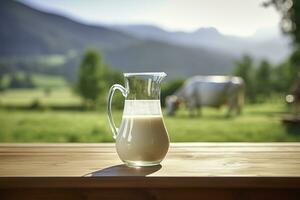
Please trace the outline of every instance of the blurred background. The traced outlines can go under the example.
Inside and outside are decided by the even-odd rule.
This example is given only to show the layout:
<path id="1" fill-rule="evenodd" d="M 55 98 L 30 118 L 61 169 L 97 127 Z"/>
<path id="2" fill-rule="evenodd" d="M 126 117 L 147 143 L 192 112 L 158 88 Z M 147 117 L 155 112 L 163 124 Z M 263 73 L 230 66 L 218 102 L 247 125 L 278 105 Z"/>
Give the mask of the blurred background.
<path id="1" fill-rule="evenodd" d="M 66 0 L 1 0 L 0 5 L 0 142 L 113 142 L 106 115 L 106 96 L 111 85 L 115 83 L 124 83 L 122 72 L 143 72 L 164 71 L 169 75 L 162 85 L 161 99 L 163 107 L 165 121 L 172 142 L 195 142 L 206 141 L 229 142 L 281 142 L 300 141 L 300 121 L 298 110 L 300 99 L 300 84 L 299 80 L 300 62 L 300 2 L 295 0 L 253 0 L 249 1 L 231 0 L 197 0 L 123 0 L 100 1 Z M 175 115 L 169 116 L 165 108 L 167 97 L 176 94 L 186 80 L 197 75 L 211 75 L 238 76 L 243 79 L 245 86 L 245 99 L 242 114 L 227 115 L 228 103 L 216 109 L 205 106 L 201 109 L 201 115 L 191 115 L 187 105 L 182 103 Z M 114 116 L 119 124 L 121 118 L 124 98 L 119 94 L 114 99 Z"/>

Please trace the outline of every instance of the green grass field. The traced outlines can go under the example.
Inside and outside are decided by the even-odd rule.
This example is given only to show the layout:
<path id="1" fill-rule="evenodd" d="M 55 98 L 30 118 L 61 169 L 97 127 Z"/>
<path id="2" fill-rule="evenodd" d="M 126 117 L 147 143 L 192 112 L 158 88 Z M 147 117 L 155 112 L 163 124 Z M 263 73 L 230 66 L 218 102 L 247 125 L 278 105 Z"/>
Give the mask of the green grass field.
<path id="1" fill-rule="evenodd" d="M 40 88 L 36 89 L 19 89 L 9 90 L 1 93 L 0 96 L 0 105 L 7 106 L 28 106 L 32 104 L 32 102 L 38 100 L 41 104 L 46 106 L 49 105 L 57 105 L 61 106 L 72 105 L 79 105 L 80 103 L 80 99 L 77 95 L 73 94 L 70 88 L 66 87 L 62 87 L 60 88 L 51 90 L 50 94 L 46 94 L 44 89 Z"/>
<path id="2" fill-rule="evenodd" d="M 40 88 L 59 88 L 66 87 L 67 85 L 67 83 L 63 77 L 59 76 L 55 76 L 39 74 L 35 73 L 37 74 L 33 74 L 32 76 L 34 84 L 38 86 Z"/>
<path id="3" fill-rule="evenodd" d="M 246 105 L 242 116 L 227 118 L 225 116 L 226 108 L 219 110 L 204 108 L 202 117 L 198 117 L 190 118 L 186 110 L 182 110 L 174 117 L 164 117 L 171 141 L 174 142 L 206 142 L 210 141 L 225 142 L 277 142 L 300 141 L 300 129 L 289 129 L 282 125 L 280 119 L 282 115 L 286 110 L 285 105 L 279 101 L 275 101 L 257 105 Z M 0 142 L 111 142 L 113 141 L 104 109 L 97 111 L 90 112 L 78 111 L 58 111 L 47 109 L 39 111 L 0 108 Z M 0 94 L 0 101 L 2 105 L 28 105 L 32 100 L 37 99 L 47 105 L 60 105 L 79 104 L 81 100 L 67 89 L 60 89 L 52 92 L 50 96 L 45 96 L 42 90 L 17 90 L 9 91 Z M 121 118 L 121 111 L 115 111 L 114 115 L 118 125 Z"/>
<path id="4" fill-rule="evenodd" d="M 7 109 L 6 106 L 13 106 L 26 107 L 36 100 L 40 102 L 44 105 L 55 105 L 63 106 L 74 105 L 80 105 L 80 98 L 72 93 L 67 87 L 53 90 L 50 94 L 45 94 L 44 89 L 26 90 L 10 90 L 0 94 L 0 121 L 0 142 L 113 142 L 104 107 L 98 111 L 89 112 L 79 111 L 57 111 L 49 109 L 35 110 Z M 300 129 L 289 129 L 282 125 L 280 119 L 287 107 L 279 100 L 257 105 L 246 105 L 242 116 L 225 118 L 226 108 L 218 110 L 207 108 L 203 109 L 202 117 L 195 117 L 191 118 L 185 110 L 180 110 L 175 117 L 164 117 L 171 141 L 174 142 L 198 142 L 202 141 L 233 142 L 273 142 L 300 141 Z M 115 111 L 114 115 L 118 125 L 122 115 L 121 111 Z"/>

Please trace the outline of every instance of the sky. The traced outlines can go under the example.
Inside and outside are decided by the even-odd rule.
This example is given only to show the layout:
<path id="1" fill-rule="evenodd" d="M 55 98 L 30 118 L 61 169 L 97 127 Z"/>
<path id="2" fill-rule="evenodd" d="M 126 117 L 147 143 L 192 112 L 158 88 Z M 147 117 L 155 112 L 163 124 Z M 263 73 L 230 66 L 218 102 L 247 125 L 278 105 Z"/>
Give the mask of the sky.
<path id="1" fill-rule="evenodd" d="M 268 0 L 84 0 L 20 0 L 23 2 L 39 9 L 64 15 L 84 23 L 93 24 L 148 24 L 157 25 L 169 31 L 194 31 L 202 27 L 214 27 L 224 34 L 243 36 L 252 36 L 256 31 L 266 29 L 279 30 L 278 25 L 280 20 L 280 16 L 276 10 L 272 7 L 264 8 L 261 3 Z"/>

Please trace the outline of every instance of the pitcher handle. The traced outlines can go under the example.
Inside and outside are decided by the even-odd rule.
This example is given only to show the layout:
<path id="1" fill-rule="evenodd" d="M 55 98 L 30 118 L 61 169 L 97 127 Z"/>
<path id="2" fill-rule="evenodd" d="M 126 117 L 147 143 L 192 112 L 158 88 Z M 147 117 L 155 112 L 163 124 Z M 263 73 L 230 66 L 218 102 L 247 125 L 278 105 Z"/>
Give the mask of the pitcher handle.
<path id="1" fill-rule="evenodd" d="M 112 114 L 112 100 L 115 90 L 120 90 L 123 96 L 126 97 L 127 95 L 127 91 L 122 85 L 118 84 L 114 84 L 110 89 L 108 93 L 107 108 L 108 117 L 109 123 L 113 133 L 113 138 L 116 139 L 118 133 L 118 129 L 115 125 Z"/>

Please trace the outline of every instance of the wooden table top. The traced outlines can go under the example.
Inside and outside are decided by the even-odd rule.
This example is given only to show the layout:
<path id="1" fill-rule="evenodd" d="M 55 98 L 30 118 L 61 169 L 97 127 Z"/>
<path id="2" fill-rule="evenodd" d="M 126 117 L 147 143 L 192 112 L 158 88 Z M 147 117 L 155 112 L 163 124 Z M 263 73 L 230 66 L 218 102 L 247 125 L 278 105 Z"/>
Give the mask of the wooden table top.
<path id="1" fill-rule="evenodd" d="M 176 143 L 171 145 L 167 156 L 160 166 L 141 168 L 129 168 L 122 164 L 117 155 L 114 144 L 105 144 L 0 144 L 0 188 L 11 187 L 275 187 L 300 188 L 300 143 Z"/>

